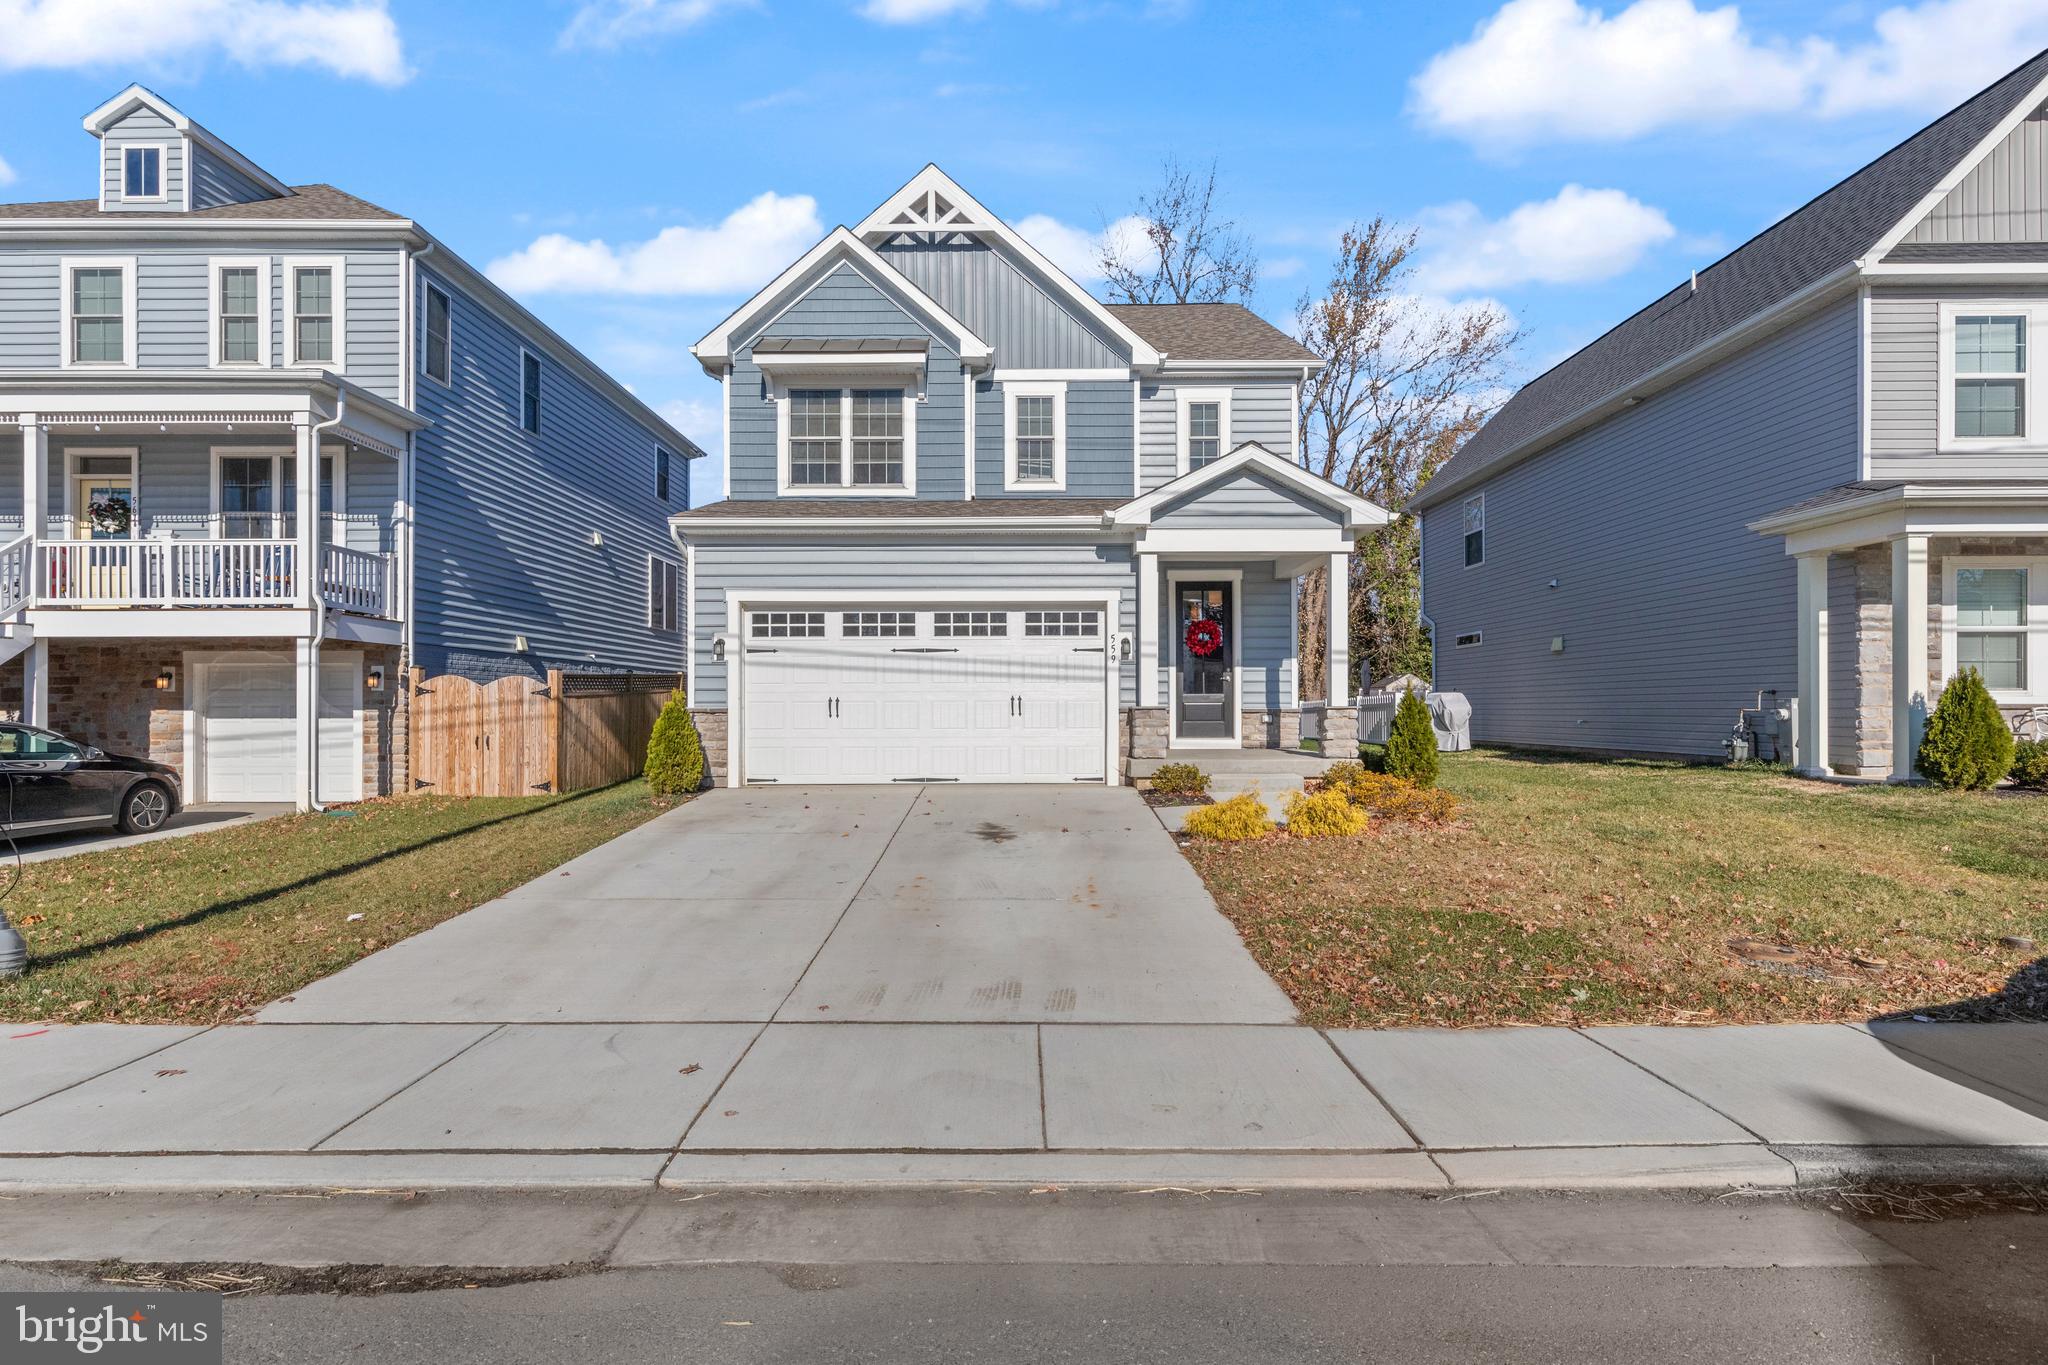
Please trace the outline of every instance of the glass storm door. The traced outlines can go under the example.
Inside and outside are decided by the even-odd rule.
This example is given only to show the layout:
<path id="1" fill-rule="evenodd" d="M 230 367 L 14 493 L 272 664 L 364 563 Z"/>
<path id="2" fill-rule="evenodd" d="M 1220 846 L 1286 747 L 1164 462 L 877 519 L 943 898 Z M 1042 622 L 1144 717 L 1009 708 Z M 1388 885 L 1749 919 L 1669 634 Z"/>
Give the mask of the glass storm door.
<path id="1" fill-rule="evenodd" d="M 1179 585 L 1176 591 L 1176 700 L 1178 720 L 1174 737 L 1184 739 L 1230 739 L 1236 731 L 1230 709 L 1232 686 L 1231 660 L 1234 648 L 1231 590 L 1227 584 L 1186 584 Z M 1196 622 L 1210 623 L 1211 629 L 1196 631 Z"/>

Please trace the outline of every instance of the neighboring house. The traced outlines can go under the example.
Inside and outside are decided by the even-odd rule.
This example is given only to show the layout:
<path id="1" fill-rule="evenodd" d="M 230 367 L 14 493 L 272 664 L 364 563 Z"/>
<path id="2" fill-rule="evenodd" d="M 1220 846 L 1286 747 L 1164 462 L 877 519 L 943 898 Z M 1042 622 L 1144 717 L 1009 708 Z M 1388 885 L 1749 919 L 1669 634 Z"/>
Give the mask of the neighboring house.
<path id="1" fill-rule="evenodd" d="M 0 656 L 24 699 L 19 716 L 102 746 L 176 764 L 189 801 L 344 801 L 405 788 L 406 668 L 485 678 L 557 667 L 676 672 L 682 667 L 680 562 L 664 523 L 687 499 L 692 443 L 415 223 L 325 185 L 287 186 L 149 91 L 134 85 L 84 118 L 95 141 L 95 199 L 0 206 L 0 485 L 21 493 L 0 520 Z"/>
<path id="2" fill-rule="evenodd" d="M 1434 633 L 1436 686 L 1470 696 L 1476 739 L 1522 745 L 1710 757 L 1763 690 L 1799 704 L 1797 760 L 1802 770 L 1909 778 L 1929 703 L 1963 666 L 1977 667 L 2006 709 L 2048 703 L 2048 305 L 2048 53 L 2043 53 L 1528 384 L 1453 457 L 1410 505 L 1421 517 L 1424 612 Z"/>
<path id="3" fill-rule="evenodd" d="M 853 229 L 838 228 L 693 348 L 704 369 L 724 382 L 728 483 L 723 500 L 672 518 L 690 562 L 693 706 L 714 770 L 723 782 L 1120 781 L 1132 763 L 1180 750 L 1292 745 L 1299 740 L 1296 598 L 1300 575 L 1344 560 L 1358 532 L 1384 523 L 1382 510 L 1302 470 L 1295 461 L 1298 389 L 1316 357 L 1239 305 L 1104 306 L 935 167 L 928 167 Z M 1332 603 L 1335 703 L 1346 701 L 1345 603 Z"/>

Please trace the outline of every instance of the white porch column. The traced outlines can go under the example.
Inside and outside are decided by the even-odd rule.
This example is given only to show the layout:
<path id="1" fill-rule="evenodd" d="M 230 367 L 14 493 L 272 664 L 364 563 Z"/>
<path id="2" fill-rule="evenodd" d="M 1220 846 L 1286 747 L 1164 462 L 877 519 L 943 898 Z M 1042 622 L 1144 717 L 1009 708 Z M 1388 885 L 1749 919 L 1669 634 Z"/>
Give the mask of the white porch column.
<path id="1" fill-rule="evenodd" d="M 1828 577 L 1829 557 L 1825 552 L 1797 557 L 1798 675 L 1798 774 L 1810 777 L 1823 777 L 1830 774 L 1828 755 L 1828 658 L 1829 648 Z"/>
<path id="2" fill-rule="evenodd" d="M 22 488 L 23 531 L 39 538 L 43 535 L 48 505 L 48 431 L 41 425 L 39 414 L 23 413 L 20 418 L 23 441 Z"/>
<path id="3" fill-rule="evenodd" d="M 23 696 L 20 717 L 24 724 L 43 726 L 49 725 L 48 688 L 48 661 L 49 641 L 38 637 L 22 655 L 23 669 Z"/>
<path id="4" fill-rule="evenodd" d="M 295 428 L 296 487 L 295 507 L 298 602 L 311 611 L 320 601 L 321 563 L 321 528 L 319 522 L 319 492 L 320 476 L 317 436 L 310 414 L 302 414 Z M 297 804 L 302 811 L 315 808 L 318 788 L 318 731 L 320 639 L 315 625 L 314 632 L 295 641 L 296 735 L 299 756 Z"/>
<path id="5" fill-rule="evenodd" d="M 1160 581 L 1159 557 L 1155 554 L 1140 554 L 1138 558 L 1139 572 L 1139 592 L 1137 610 L 1137 706 L 1152 707 L 1158 704 L 1158 680 Z"/>
<path id="6" fill-rule="evenodd" d="M 1929 563 L 1928 536 L 1908 534 L 1891 540 L 1892 638 L 1892 782 L 1909 782 L 1915 778 L 1917 753 L 1928 715 L 1929 665 Z"/>
<path id="7" fill-rule="evenodd" d="M 1326 695 L 1331 709 L 1349 705 L 1353 695 L 1348 640 L 1348 553 L 1329 555 L 1327 599 L 1329 616 L 1327 628 L 1326 673 Z"/>

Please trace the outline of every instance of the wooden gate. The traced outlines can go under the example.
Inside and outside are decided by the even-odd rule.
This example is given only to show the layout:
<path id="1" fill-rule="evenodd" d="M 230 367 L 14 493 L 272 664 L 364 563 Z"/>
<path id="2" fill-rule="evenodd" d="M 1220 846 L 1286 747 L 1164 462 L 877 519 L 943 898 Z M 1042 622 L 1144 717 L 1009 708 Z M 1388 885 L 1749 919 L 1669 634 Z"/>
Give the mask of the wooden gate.
<path id="1" fill-rule="evenodd" d="M 544 682 L 528 677 L 503 677 L 485 685 L 451 674 L 430 679 L 413 669 L 410 702 L 410 760 L 414 789 L 459 796 L 517 796 L 577 790 L 623 780 L 641 772 L 654 720 L 681 680 L 673 675 L 573 674 L 550 670 Z"/>

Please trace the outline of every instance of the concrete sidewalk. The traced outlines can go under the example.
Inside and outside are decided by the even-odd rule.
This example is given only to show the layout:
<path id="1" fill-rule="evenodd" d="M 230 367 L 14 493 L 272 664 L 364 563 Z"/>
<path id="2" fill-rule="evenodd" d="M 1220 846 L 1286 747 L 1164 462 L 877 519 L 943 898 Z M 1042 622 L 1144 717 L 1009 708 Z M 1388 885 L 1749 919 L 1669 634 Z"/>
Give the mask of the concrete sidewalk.
<path id="1" fill-rule="evenodd" d="M 101 1025 L 0 1029 L 0 1186 L 17 1189 L 843 1185 L 1288 1186 L 1413 1189 L 1782 1187 L 1870 1175 L 1915 1180 L 2048 1179 L 2048 1025 L 1922 1024 L 1367 1032 L 1256 1025 L 579 1023 L 573 1024 L 236 1024 L 207 1030 Z"/>

